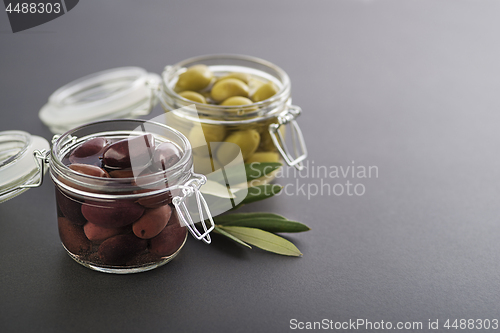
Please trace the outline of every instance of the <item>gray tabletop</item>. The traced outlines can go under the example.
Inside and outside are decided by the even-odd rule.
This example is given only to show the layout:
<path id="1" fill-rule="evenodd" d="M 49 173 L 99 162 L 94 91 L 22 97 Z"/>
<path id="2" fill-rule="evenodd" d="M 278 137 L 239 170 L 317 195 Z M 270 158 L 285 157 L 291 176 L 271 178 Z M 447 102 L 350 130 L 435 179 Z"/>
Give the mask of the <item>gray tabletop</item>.
<path id="1" fill-rule="evenodd" d="M 0 332 L 281 332 L 306 327 L 308 322 L 346 323 L 362 319 L 375 325 L 422 322 L 422 331 L 428 331 L 429 322 L 438 321 L 440 331 L 448 320 L 491 319 L 500 319 L 500 204 L 500 131 L 500 46 L 498 42 L 500 2 L 494 1 L 411 1 L 389 0 L 357 1 L 80 1 L 69 13 L 41 26 L 13 35 L 5 14 L 0 14 L 0 130 L 20 129 L 50 139 L 51 134 L 38 118 L 38 111 L 55 89 L 76 78 L 108 68 L 132 65 L 160 73 L 164 66 L 200 54 L 234 53 L 258 56 L 280 65 L 291 77 L 293 101 L 304 110 L 299 122 L 309 148 L 309 174 L 291 174 L 278 180 L 289 192 L 249 207 L 245 211 L 271 211 L 308 224 L 313 230 L 287 237 L 305 254 L 300 258 L 283 257 L 255 249 L 249 250 L 217 236 L 209 246 L 191 238 L 175 261 L 152 271 L 124 276 L 98 273 L 76 264 L 65 252 L 59 241 L 53 185 L 49 179 L 41 186 L 0 205 Z M 357 171 L 371 167 L 372 174 L 364 178 Z M 474 325 L 458 331 L 482 331 Z M 326 167 L 328 174 L 311 174 Z M 356 327 L 361 331 L 371 331 L 368 325 Z M 357 173 L 341 174 L 349 167 Z M 162 114 L 160 106 L 152 114 Z"/>

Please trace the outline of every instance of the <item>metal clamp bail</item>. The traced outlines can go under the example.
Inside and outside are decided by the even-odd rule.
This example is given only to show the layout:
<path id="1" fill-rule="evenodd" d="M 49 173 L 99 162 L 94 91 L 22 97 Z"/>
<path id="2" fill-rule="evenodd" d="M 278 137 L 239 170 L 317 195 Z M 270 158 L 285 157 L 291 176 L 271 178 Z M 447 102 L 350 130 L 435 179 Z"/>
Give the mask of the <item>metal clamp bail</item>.
<path id="1" fill-rule="evenodd" d="M 76 143 L 78 138 L 79 137 L 68 135 L 66 135 L 66 139 L 65 144 L 70 145 L 72 145 Z M 58 134 L 54 134 L 51 140 L 52 145 L 54 145 L 59 139 L 62 135 Z"/>
<path id="2" fill-rule="evenodd" d="M 300 115 L 302 111 L 300 107 L 291 105 L 288 110 L 277 117 L 278 123 L 269 124 L 269 132 L 274 143 L 284 160 L 289 166 L 293 166 L 300 171 L 304 168 L 302 161 L 306 160 L 307 154 L 307 150 L 304 138 L 299 126 L 295 119 Z M 291 124 L 291 133 L 294 155 L 291 154 L 285 142 L 283 135 L 279 130 L 280 126 Z"/>
<path id="3" fill-rule="evenodd" d="M 194 174 L 195 178 L 190 180 L 183 185 L 178 187 L 182 190 L 182 194 L 172 199 L 172 202 L 175 207 L 181 222 L 187 227 L 192 235 L 198 240 L 203 240 L 205 243 L 210 244 L 211 240 L 209 233 L 214 229 L 215 225 L 207 203 L 199 189 L 202 185 L 206 183 L 206 178 L 204 175 Z M 194 194 L 195 196 L 200 222 L 203 228 L 203 233 L 198 230 L 194 225 L 194 222 L 186 204 L 185 200 Z M 205 212 L 211 225 L 208 229 L 205 221 L 204 211 Z"/>
<path id="4" fill-rule="evenodd" d="M 38 172 L 41 175 L 36 183 L 21 185 L 20 184 L 19 188 L 32 188 L 41 186 L 43 182 L 45 171 L 46 173 L 45 166 L 48 162 L 49 164 L 49 151 L 48 151 L 44 149 L 40 150 L 34 150 L 33 155 L 33 157 L 37 166 Z"/>
<path id="5" fill-rule="evenodd" d="M 46 171 L 45 164 L 49 163 L 49 151 L 44 149 L 40 150 L 34 150 L 33 154 L 33 158 L 35 162 L 37 169 L 36 173 L 32 179 L 39 173 L 39 177 L 37 182 L 20 185 L 0 194 L 3 196 L 13 192 L 19 191 L 21 189 L 39 187 L 43 183 L 44 175 Z"/>

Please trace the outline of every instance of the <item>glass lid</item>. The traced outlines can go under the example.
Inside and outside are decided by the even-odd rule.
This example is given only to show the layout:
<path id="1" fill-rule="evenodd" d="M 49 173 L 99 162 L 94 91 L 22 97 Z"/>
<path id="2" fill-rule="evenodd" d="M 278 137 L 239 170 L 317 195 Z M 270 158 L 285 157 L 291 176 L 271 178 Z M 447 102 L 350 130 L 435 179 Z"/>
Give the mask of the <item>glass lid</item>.
<path id="1" fill-rule="evenodd" d="M 93 121 L 120 118 L 133 118 L 149 114 L 157 102 L 157 92 L 160 86 L 161 79 L 159 75 L 147 71 L 138 67 L 122 67 L 95 73 L 81 78 L 67 84 L 55 91 L 49 98 L 48 103 L 41 108 L 39 116 L 43 123 L 48 126 L 54 134 L 60 134 L 80 125 Z"/>
<path id="2" fill-rule="evenodd" d="M 40 181 L 40 172 L 45 170 L 40 163 L 39 159 L 34 156 L 35 150 L 48 151 L 50 148 L 48 141 L 42 137 L 30 135 L 29 133 L 21 131 L 2 131 L 0 134 L 0 203 L 8 200 L 22 193 L 32 187 Z"/>

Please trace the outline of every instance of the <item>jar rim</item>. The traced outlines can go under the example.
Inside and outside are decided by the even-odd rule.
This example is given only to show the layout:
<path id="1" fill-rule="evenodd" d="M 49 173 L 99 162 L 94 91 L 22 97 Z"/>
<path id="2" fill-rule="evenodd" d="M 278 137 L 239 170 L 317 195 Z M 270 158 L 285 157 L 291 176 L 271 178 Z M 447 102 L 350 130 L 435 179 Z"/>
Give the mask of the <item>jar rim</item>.
<path id="1" fill-rule="evenodd" d="M 19 148 L 17 152 L 4 159 L 0 160 L 0 168 L 5 167 L 16 161 L 23 156 L 27 152 L 30 145 L 32 141 L 32 137 L 28 132 L 22 131 L 13 130 L 11 131 L 4 131 L 0 132 L 0 143 L 11 142 L 19 142 L 24 145 Z"/>
<path id="2" fill-rule="evenodd" d="M 189 58 L 171 66 L 167 66 L 162 74 L 162 91 L 160 95 L 160 99 L 163 105 L 173 110 L 189 105 L 195 105 L 198 112 L 203 115 L 219 119 L 232 121 L 247 120 L 255 118 L 260 118 L 282 111 L 278 108 L 290 98 L 291 84 L 288 74 L 278 66 L 266 60 L 256 57 L 237 54 L 208 54 Z M 207 104 L 192 101 L 185 98 L 176 93 L 169 83 L 179 75 L 181 70 L 195 64 L 207 64 L 210 68 L 210 62 L 220 62 L 219 66 L 223 66 L 225 62 L 229 63 L 234 61 L 243 63 L 240 67 L 247 67 L 254 66 L 272 71 L 274 75 L 280 82 L 280 90 L 273 96 L 265 100 L 246 105 L 227 106 Z M 176 101 L 178 105 L 169 106 L 168 99 Z M 262 70 L 256 69 L 256 70 L 264 73 Z"/>
<path id="3" fill-rule="evenodd" d="M 54 182 L 61 186 L 70 188 L 60 181 L 57 176 L 61 176 L 72 181 L 77 183 L 82 186 L 88 186 L 85 181 L 91 182 L 92 187 L 106 187 L 109 191 L 121 188 L 121 191 L 128 191 L 149 188 L 154 188 L 158 185 L 168 183 L 168 187 L 179 184 L 184 179 L 191 175 L 192 169 L 192 157 L 191 146 L 187 138 L 181 133 L 175 129 L 167 125 L 152 121 L 139 119 L 116 119 L 95 122 L 86 124 L 69 131 L 58 137 L 54 140 L 51 151 L 50 166 L 51 176 Z M 102 134 L 131 134 L 135 132 L 128 130 L 110 130 L 106 132 L 97 131 L 94 135 L 83 136 L 80 140 L 72 134 L 89 129 L 98 125 L 102 128 L 106 128 L 111 123 L 116 124 L 122 124 L 130 127 L 136 125 L 154 126 L 167 131 L 178 139 L 182 144 L 182 157 L 178 162 L 168 169 L 147 175 L 140 175 L 136 177 L 116 178 L 105 178 L 92 176 L 76 172 L 63 163 L 61 158 L 79 143 L 88 140 L 91 136 L 96 137 Z M 117 194 L 101 194 L 90 192 L 85 192 L 72 188 L 70 189 L 75 192 L 81 192 L 88 196 L 103 198 L 113 197 Z M 157 137 L 158 133 L 157 134 L 146 131 L 146 133 L 150 133 Z M 159 188 L 167 189 L 168 188 L 164 185 Z M 141 196 L 133 194 L 127 196 Z M 130 181 L 135 181 L 135 185 Z M 62 152 L 61 156 L 58 152 Z"/>

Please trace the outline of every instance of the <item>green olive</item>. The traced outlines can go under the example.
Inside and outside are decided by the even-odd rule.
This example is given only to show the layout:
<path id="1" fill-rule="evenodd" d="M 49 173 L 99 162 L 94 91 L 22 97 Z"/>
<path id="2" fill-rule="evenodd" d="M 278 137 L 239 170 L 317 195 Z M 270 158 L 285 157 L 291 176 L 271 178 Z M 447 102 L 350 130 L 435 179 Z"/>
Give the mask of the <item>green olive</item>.
<path id="1" fill-rule="evenodd" d="M 280 160 L 279 154 L 276 152 L 255 152 L 253 155 L 248 158 L 245 162 L 251 164 L 249 163 L 260 162 L 279 162 Z"/>
<path id="2" fill-rule="evenodd" d="M 203 131 L 208 142 L 223 142 L 226 135 L 226 127 L 222 125 L 206 124 L 201 124 Z"/>
<path id="3" fill-rule="evenodd" d="M 261 140 L 260 144 L 259 149 L 265 151 L 272 151 L 276 150 L 275 144 L 274 143 L 269 132 L 263 132 L 261 135 Z"/>
<path id="4" fill-rule="evenodd" d="M 210 98 L 211 100 L 211 95 L 210 91 L 204 91 L 200 93 L 205 99 L 209 105 L 210 103 L 211 105 Z"/>
<path id="5" fill-rule="evenodd" d="M 267 83 L 255 77 L 252 77 L 248 84 L 249 88 L 249 95 L 252 96 L 262 85 Z"/>
<path id="6" fill-rule="evenodd" d="M 226 130 L 224 126 L 219 125 L 205 124 L 201 124 L 201 126 L 196 126 L 192 127 L 189 133 L 188 138 L 191 144 L 194 148 L 205 146 L 209 143 L 213 143 L 220 142 L 224 141 Z M 208 149 L 196 149 L 192 151 L 194 151 L 197 155 L 208 156 Z M 211 144 L 211 149 L 214 149 L 213 144 Z"/>
<path id="7" fill-rule="evenodd" d="M 249 105 L 254 103 L 249 99 L 245 97 L 239 96 L 232 96 L 223 101 L 220 105 L 225 106 L 230 106 Z"/>
<path id="8" fill-rule="evenodd" d="M 236 72 L 234 72 L 220 78 L 219 80 L 221 80 L 229 78 L 233 78 L 238 79 L 242 81 L 248 85 L 251 79 L 251 75 L 246 73 Z"/>
<path id="9" fill-rule="evenodd" d="M 252 97 L 253 102 L 257 102 L 265 100 L 275 95 L 278 91 L 278 87 L 272 82 L 267 82 L 258 88 L 255 92 Z"/>
<path id="10" fill-rule="evenodd" d="M 206 100 L 204 96 L 196 92 L 192 91 L 184 91 L 178 94 L 180 95 L 180 96 L 192 101 L 199 103 L 206 104 L 207 104 Z"/>
<path id="11" fill-rule="evenodd" d="M 213 100 L 217 102 L 221 102 L 232 96 L 240 96 L 247 97 L 249 90 L 247 85 L 242 81 L 238 79 L 232 78 L 227 78 L 229 79 L 224 79 L 216 82 L 213 86 L 211 92 L 211 96 Z"/>
<path id="12" fill-rule="evenodd" d="M 232 133 L 225 139 L 225 143 L 221 144 L 216 153 L 217 160 L 223 165 L 226 165 L 235 159 L 238 154 L 240 149 L 242 154 L 243 159 L 246 160 L 253 155 L 259 145 L 260 140 L 260 136 L 257 130 L 253 129 L 248 130 L 238 131 Z M 224 144 L 226 143 L 232 143 L 238 145 L 236 146 L 231 144 Z M 239 150 L 237 146 L 240 148 Z"/>
<path id="13" fill-rule="evenodd" d="M 261 139 L 260 144 L 258 150 L 261 151 L 276 151 L 277 149 L 273 141 L 269 132 L 269 125 L 272 123 L 276 123 L 277 119 L 272 119 L 271 121 L 265 122 L 259 127 L 259 131 L 261 136 Z M 280 125 L 279 130 L 284 139 L 285 133 L 285 125 Z"/>
<path id="14" fill-rule="evenodd" d="M 209 85 L 213 78 L 213 74 L 210 70 L 206 65 L 198 64 L 200 65 L 194 65 L 190 67 L 183 73 L 179 75 L 178 80 L 176 84 L 175 91 L 182 91 L 186 90 L 197 91 L 201 90 L 205 88 Z"/>
<path id="15" fill-rule="evenodd" d="M 219 162 L 215 159 L 208 157 L 210 156 L 205 156 L 193 155 L 194 172 L 199 173 L 206 175 L 217 170 L 221 168 L 221 166 Z M 212 165 L 213 162 L 213 167 Z"/>

